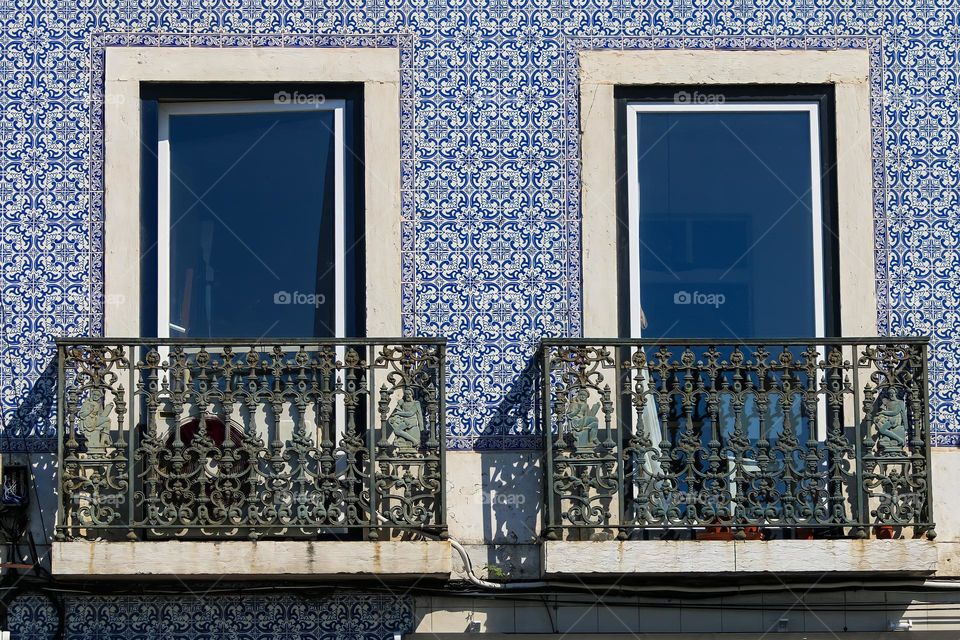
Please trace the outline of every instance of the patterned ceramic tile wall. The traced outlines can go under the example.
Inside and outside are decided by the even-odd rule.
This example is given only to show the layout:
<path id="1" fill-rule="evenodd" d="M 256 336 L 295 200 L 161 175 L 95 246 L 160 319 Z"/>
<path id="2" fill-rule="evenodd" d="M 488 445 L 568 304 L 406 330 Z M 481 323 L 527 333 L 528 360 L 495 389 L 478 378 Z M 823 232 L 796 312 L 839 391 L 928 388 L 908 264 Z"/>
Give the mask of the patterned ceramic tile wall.
<path id="1" fill-rule="evenodd" d="M 450 339 L 448 422 L 451 448 L 528 448 L 538 446 L 530 409 L 531 357 L 541 335 L 576 335 L 580 332 L 578 154 L 575 51 L 581 47 L 868 48 L 872 53 L 876 235 L 880 330 L 896 334 L 932 334 L 932 405 L 936 445 L 960 444 L 954 397 L 958 384 L 960 268 L 960 92 L 957 88 L 960 12 L 957 2 L 920 0 L 906 4 L 885 0 L 121 0 L 0 0 L 0 263 L 3 267 L 0 368 L 5 450 L 52 448 L 52 336 L 99 333 L 103 321 L 102 270 L 101 62 L 103 46 L 400 46 L 403 52 L 403 328 L 409 334 L 443 335 Z"/>
<path id="2" fill-rule="evenodd" d="M 146 639 L 183 640 L 232 640 L 243 638 L 262 640 L 392 640 L 394 633 L 410 631 L 413 623 L 413 598 L 408 596 L 356 594 L 332 596 L 302 597 L 295 595 L 233 595 L 209 594 L 202 592 L 180 596 L 69 596 L 64 599 L 64 637 L 68 640 L 123 640 Z M 56 636 L 58 612 L 49 600 L 38 594 L 28 593 L 15 599 L 10 608 L 10 628 L 14 640 L 48 640 Z"/>

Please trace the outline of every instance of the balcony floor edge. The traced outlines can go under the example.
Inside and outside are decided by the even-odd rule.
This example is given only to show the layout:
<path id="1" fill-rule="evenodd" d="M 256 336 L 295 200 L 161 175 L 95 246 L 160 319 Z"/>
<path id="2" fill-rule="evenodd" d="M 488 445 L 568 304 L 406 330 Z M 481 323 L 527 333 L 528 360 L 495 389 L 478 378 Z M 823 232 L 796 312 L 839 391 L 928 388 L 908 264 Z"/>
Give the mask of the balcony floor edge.
<path id="1" fill-rule="evenodd" d="M 59 577 L 150 578 L 177 577 L 199 579 L 214 578 L 261 579 L 266 577 L 311 579 L 324 577 L 359 578 L 370 576 L 397 578 L 412 577 L 433 577 L 447 580 L 451 572 L 451 546 L 445 541 L 195 541 L 152 541 L 116 542 L 79 540 L 52 543 L 52 573 Z"/>
<path id="2" fill-rule="evenodd" d="M 840 539 L 834 540 L 712 541 L 549 541 L 543 545 L 543 566 L 546 575 L 566 575 L 679 574 L 756 573 L 803 574 L 832 572 L 869 574 L 884 573 L 921 576 L 936 573 L 938 566 L 938 553 L 936 543 L 925 540 Z"/>

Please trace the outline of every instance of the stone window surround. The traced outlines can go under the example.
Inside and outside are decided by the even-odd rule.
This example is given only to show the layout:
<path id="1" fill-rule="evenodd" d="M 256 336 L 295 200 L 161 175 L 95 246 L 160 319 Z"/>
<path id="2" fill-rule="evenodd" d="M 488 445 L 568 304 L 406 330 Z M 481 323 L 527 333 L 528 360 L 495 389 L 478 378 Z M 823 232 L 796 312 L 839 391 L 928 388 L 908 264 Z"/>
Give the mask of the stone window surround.
<path id="1" fill-rule="evenodd" d="M 105 305 L 104 336 L 131 337 L 140 336 L 140 242 L 140 82 L 268 82 L 273 83 L 362 82 L 364 90 L 364 136 L 366 153 L 364 158 L 365 226 L 365 269 L 369 276 L 366 283 L 366 335 L 389 337 L 401 334 L 400 177 L 400 56 L 397 48 L 232 48 L 228 49 L 144 47 L 107 47 L 104 104 L 105 163 L 104 168 L 105 294 L 107 300 L 131 301 L 137 311 L 130 312 L 130 304 Z"/>
<path id="2" fill-rule="evenodd" d="M 592 50 L 579 52 L 580 74 L 580 114 L 582 173 L 583 287 L 584 337 L 611 337 L 619 335 L 618 308 L 616 188 L 614 87 L 618 85 L 699 85 L 706 86 L 744 84 L 832 84 L 835 88 L 838 207 L 840 323 L 844 336 L 872 336 L 877 334 L 874 244 L 873 239 L 869 73 L 869 54 L 865 49 L 836 50 L 789 50 L 757 51 L 705 50 Z"/>

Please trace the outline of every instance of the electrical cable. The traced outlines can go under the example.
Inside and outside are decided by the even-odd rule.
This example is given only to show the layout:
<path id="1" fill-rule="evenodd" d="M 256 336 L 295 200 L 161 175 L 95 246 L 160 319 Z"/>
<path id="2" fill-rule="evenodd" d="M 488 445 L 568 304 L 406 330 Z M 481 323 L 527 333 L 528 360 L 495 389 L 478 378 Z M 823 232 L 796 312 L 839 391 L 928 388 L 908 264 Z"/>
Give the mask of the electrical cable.
<path id="1" fill-rule="evenodd" d="M 157 588 L 143 587 L 131 589 L 131 585 L 127 583 L 108 584 L 97 582 L 75 584 L 59 580 L 33 579 L 23 577 L 24 584 L 32 589 L 67 595 L 181 595 L 185 593 L 183 585 Z M 237 595 L 261 593 L 283 593 L 325 596 L 347 592 L 360 594 L 381 593 L 396 593 L 388 587 L 350 583 L 298 583 L 277 585 L 243 586 L 204 590 L 208 595 Z M 545 593 L 510 593 L 495 596 L 499 600 L 508 600 L 520 602 L 540 602 L 544 595 L 555 596 L 558 604 L 583 604 L 583 600 L 570 597 L 564 598 L 562 594 L 552 591 Z M 494 594 L 490 592 L 467 591 L 453 592 L 448 588 L 432 588 L 419 586 L 408 591 L 413 594 L 428 595 L 461 596 L 465 598 L 494 598 Z M 855 608 L 859 610 L 887 610 L 885 601 L 845 603 L 816 603 L 816 608 Z M 622 604 L 632 606 L 636 603 L 642 605 L 673 606 L 661 597 L 619 596 L 628 600 Z M 752 610 L 766 606 L 762 604 L 724 602 L 724 607 Z M 715 608 L 715 604 L 708 603 L 698 604 L 696 600 L 684 599 L 683 607 Z M 945 607 L 933 606 L 935 610 L 960 610 L 960 598 L 957 603 L 945 603 Z M 581 588 L 580 592 L 588 595 L 593 592 Z M 670 587 L 663 587 L 661 591 L 668 591 Z M 836 590 L 846 590 L 850 587 L 842 587 Z M 778 590 L 783 591 L 786 587 L 780 586 Z M 611 601 L 610 606 L 618 605 Z"/>

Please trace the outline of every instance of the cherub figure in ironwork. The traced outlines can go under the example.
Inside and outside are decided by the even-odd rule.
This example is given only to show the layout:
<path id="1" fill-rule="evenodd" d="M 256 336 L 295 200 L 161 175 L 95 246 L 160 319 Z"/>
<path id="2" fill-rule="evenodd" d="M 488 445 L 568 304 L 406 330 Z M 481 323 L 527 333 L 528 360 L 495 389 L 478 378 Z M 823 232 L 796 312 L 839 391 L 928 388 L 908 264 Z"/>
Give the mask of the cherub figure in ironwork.
<path id="1" fill-rule="evenodd" d="M 589 394 L 586 389 L 580 389 L 568 406 L 569 427 L 574 436 L 575 443 L 578 448 L 588 448 L 597 443 L 598 423 L 597 415 L 600 408 L 600 403 L 596 403 L 591 406 L 588 402 Z"/>
<path id="2" fill-rule="evenodd" d="M 387 421 L 397 438 L 400 448 L 413 449 L 420 447 L 422 440 L 422 434 L 424 427 L 424 421 L 422 408 L 418 400 L 414 400 L 412 389 L 404 389 L 403 398 L 391 414 Z"/>
<path id="3" fill-rule="evenodd" d="M 896 392 L 891 392 L 891 396 L 883 398 L 880 409 L 873 418 L 873 424 L 877 430 L 877 443 L 880 455 L 895 455 L 902 454 L 906 438 L 907 411 L 905 402 L 897 396 Z"/>
<path id="4" fill-rule="evenodd" d="M 86 439 L 87 452 L 93 454 L 105 454 L 107 449 L 112 443 L 110 436 L 111 419 L 110 414 L 113 408 L 113 403 L 103 404 L 104 395 L 102 389 L 95 388 L 90 390 L 87 397 L 81 405 L 78 413 L 81 429 Z"/>

